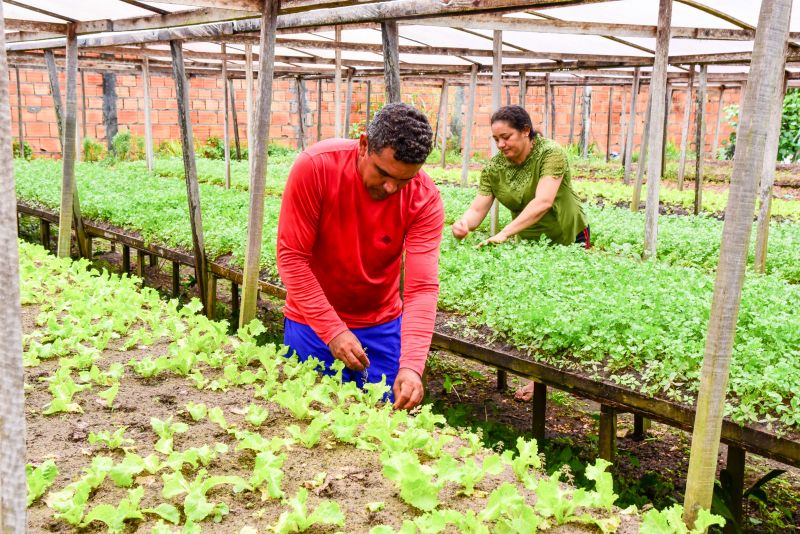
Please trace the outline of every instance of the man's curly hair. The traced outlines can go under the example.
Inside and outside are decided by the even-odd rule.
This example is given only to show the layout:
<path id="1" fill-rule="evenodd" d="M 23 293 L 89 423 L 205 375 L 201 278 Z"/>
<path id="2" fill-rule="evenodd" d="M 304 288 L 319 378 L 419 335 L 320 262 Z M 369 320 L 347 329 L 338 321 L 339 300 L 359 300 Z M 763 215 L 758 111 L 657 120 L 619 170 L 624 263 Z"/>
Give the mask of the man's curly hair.
<path id="1" fill-rule="evenodd" d="M 367 130 L 368 148 L 371 153 L 378 152 L 387 147 L 394 149 L 394 158 L 404 163 L 420 164 L 425 162 L 432 149 L 433 139 L 433 133 L 430 125 L 425 115 L 413 107 L 403 103 L 390 103 L 383 107 L 374 117 Z"/>

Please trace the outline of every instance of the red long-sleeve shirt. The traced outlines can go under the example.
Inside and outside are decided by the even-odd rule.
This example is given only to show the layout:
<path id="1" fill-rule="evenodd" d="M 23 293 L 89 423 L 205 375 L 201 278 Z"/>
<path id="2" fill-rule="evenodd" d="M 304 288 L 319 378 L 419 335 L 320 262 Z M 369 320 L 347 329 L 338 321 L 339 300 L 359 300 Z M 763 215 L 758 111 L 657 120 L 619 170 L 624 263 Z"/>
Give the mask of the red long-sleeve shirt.
<path id="1" fill-rule="evenodd" d="M 440 194 L 428 175 L 421 171 L 400 191 L 380 201 L 371 199 L 357 169 L 358 141 L 334 139 L 319 142 L 300 155 L 291 169 L 283 197 L 278 228 L 277 260 L 280 277 L 288 290 L 284 314 L 290 319 L 308 325 L 327 344 L 337 335 L 347 329 L 373 326 L 395 320 L 402 312 L 400 367 L 423 372 L 433 332 L 438 295 L 438 259 L 444 221 L 444 210 Z M 401 258 L 405 251 L 404 299 L 399 298 Z"/>

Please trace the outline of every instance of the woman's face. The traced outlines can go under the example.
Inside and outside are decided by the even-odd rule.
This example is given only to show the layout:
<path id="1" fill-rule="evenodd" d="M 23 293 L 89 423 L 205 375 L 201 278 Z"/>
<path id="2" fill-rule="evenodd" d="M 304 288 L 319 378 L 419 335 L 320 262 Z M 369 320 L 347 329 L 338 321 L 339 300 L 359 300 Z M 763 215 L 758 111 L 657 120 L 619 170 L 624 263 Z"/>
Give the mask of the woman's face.
<path id="1" fill-rule="evenodd" d="M 522 130 L 518 130 L 514 128 L 506 121 L 496 121 L 491 124 L 492 135 L 498 149 L 508 159 L 514 163 L 522 163 L 528 155 L 530 150 L 530 129 L 526 127 Z"/>

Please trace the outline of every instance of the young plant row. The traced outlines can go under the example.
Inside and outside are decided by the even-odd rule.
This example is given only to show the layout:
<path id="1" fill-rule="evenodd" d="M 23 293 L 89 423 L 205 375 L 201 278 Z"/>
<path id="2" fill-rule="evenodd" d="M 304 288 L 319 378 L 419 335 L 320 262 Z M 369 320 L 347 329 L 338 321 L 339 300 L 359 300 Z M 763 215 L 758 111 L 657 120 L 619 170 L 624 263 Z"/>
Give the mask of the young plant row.
<path id="1" fill-rule="evenodd" d="M 134 523 L 156 533 L 197 533 L 211 521 L 223 523 L 242 499 L 260 506 L 236 531 L 302 532 L 316 525 L 331 524 L 351 532 L 368 527 L 347 522 L 347 502 L 319 498 L 317 490 L 327 483 L 328 473 L 320 472 L 301 485 L 284 466 L 305 448 L 321 456 L 341 448 L 370 453 L 411 514 L 411 519 L 377 515 L 388 523 L 372 526 L 370 533 L 436 533 L 452 526 L 463 532 L 531 532 L 565 524 L 591 525 L 612 533 L 624 522 L 636 522 L 637 510 L 616 510 L 612 479 L 603 460 L 588 468 L 586 476 L 596 484 L 594 490 L 574 489 L 543 473 L 535 441 L 518 440 L 515 451 L 496 452 L 483 449 L 479 435 L 453 430 L 426 407 L 413 416 L 381 402 L 387 390 L 382 382 L 360 389 L 352 383 L 341 384 L 342 364 L 333 367 L 331 374 L 320 375 L 314 358 L 303 364 L 273 345 L 257 344 L 264 327 L 256 321 L 229 338 L 223 325 L 196 314 L 197 302 L 179 309 L 176 301 L 162 302 L 154 290 L 137 290 L 136 280 L 88 271 L 86 263 L 55 259 L 36 246 L 21 244 L 23 305 L 38 306 L 34 330 L 25 334 L 26 366 L 37 368 L 36 381 L 47 386 L 53 400 L 41 411 L 42 425 L 57 413 L 115 413 L 115 396 L 107 393 L 110 388 L 139 388 L 171 378 L 194 386 L 197 396 L 218 401 L 216 406 L 190 400 L 167 418 L 149 417 L 150 440 L 132 439 L 125 425 L 89 432 L 87 441 L 91 448 L 79 473 L 74 465 L 67 484 L 60 484 L 58 463 L 49 458 L 28 466 L 29 506 L 47 506 L 54 519 L 82 529 L 101 522 L 109 532 L 121 532 Z M 662 511 L 652 510 L 641 516 L 640 532 L 686 532 L 679 505 Z M 382 511 L 395 496 L 377 492 L 365 506 L 374 515 Z M 216 442 L 181 447 L 183 436 L 203 435 L 211 425 Z M 250 398 L 247 408 L 222 410 L 228 395 Z M 139 356 L 123 364 L 107 362 L 114 354 L 136 349 Z M 703 512 L 692 533 L 723 521 Z M 30 355 L 31 346 L 58 345 L 50 354 Z M 102 400 L 102 409 L 90 399 L 94 394 Z"/>

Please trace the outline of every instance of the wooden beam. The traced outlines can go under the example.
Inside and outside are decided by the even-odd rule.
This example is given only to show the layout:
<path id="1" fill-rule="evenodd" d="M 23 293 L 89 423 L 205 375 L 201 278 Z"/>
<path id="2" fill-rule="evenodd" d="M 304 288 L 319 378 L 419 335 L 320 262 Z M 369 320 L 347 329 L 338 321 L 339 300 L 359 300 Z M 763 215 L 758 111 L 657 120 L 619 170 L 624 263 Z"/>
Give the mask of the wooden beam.
<path id="1" fill-rule="evenodd" d="M 57 253 L 58 257 L 69 258 L 71 253 L 72 218 L 75 187 L 75 138 L 77 127 L 76 119 L 77 115 L 76 111 L 77 95 L 76 87 L 77 67 L 77 37 L 74 25 L 70 25 L 68 29 L 67 45 L 66 94 L 66 112 L 63 116 L 63 121 L 59 119 L 61 144 L 63 156 L 62 165 L 62 178 L 59 231 Z M 61 99 L 58 90 L 58 78 L 54 64 L 51 60 L 52 69 L 49 69 L 52 84 L 56 87 L 53 97 L 57 109 L 61 108 Z M 52 61 L 52 51 L 48 55 Z M 58 119 L 62 118 L 58 112 Z"/>
<path id="2" fill-rule="evenodd" d="M 8 31 L 12 30 L 31 31 L 38 31 L 65 35 L 66 31 L 66 25 L 67 24 L 18 19 L 5 19 L 6 24 L 5 29 Z"/>
<path id="3" fill-rule="evenodd" d="M 672 85 L 668 82 L 666 87 L 665 96 L 665 109 L 663 125 L 663 131 L 661 141 L 661 152 L 662 154 L 660 170 L 660 177 L 664 176 L 666 172 L 666 148 L 668 133 L 669 118 L 671 113 L 673 89 Z"/>
<path id="4" fill-rule="evenodd" d="M 519 72 L 519 86 L 518 90 L 519 96 L 519 106 L 524 109 L 526 106 L 527 80 L 527 73 L 523 70 Z"/>
<path id="5" fill-rule="evenodd" d="M 573 144 L 574 128 L 577 98 L 578 86 L 574 86 L 571 104 L 570 123 L 568 142 L 569 146 Z"/>
<path id="6" fill-rule="evenodd" d="M 627 104 L 627 92 L 624 86 L 622 90 L 619 137 L 620 157 L 620 163 L 624 166 L 627 126 L 629 117 L 627 111 L 626 102 Z"/>
<path id="7" fill-rule="evenodd" d="M 144 57 L 142 63 L 143 94 L 145 141 L 145 157 L 148 171 L 153 171 L 154 163 L 154 151 L 152 131 L 152 126 L 151 109 L 152 105 L 150 95 L 150 83 L 149 58 Z"/>
<path id="8" fill-rule="evenodd" d="M 20 73 L 18 68 L 15 68 L 16 91 L 18 104 L 17 106 L 18 118 L 18 132 L 19 154 L 20 158 L 25 159 L 25 152 L 24 148 L 25 144 L 24 135 L 23 110 L 23 96 L 21 92 Z M 4 52 L 2 55 L 2 61 L 7 62 L 7 57 Z"/>
<path id="9" fill-rule="evenodd" d="M 546 73 L 545 76 L 544 88 L 545 88 L 543 108 L 543 134 L 545 137 L 552 138 L 552 133 L 551 122 L 549 117 L 549 113 L 551 94 L 550 73 Z"/>
<path id="10" fill-rule="evenodd" d="M 228 91 L 230 98 L 230 111 L 233 125 L 234 141 L 236 152 L 236 157 L 237 161 L 241 161 L 241 147 L 239 129 L 238 113 L 236 107 L 236 100 L 233 79 L 229 77 L 226 79 L 228 86 Z"/>
<path id="11" fill-rule="evenodd" d="M 541 444 L 545 438 L 546 432 L 546 416 L 547 394 L 547 386 L 543 383 L 534 381 L 533 385 L 532 408 L 532 432 L 533 438 L 537 440 Z"/>
<path id="12" fill-rule="evenodd" d="M 253 146 L 253 96 L 253 91 L 252 44 L 245 44 L 245 73 L 246 95 L 246 100 L 245 104 L 247 124 L 248 162 L 251 158 L 251 153 Z"/>
<path id="13" fill-rule="evenodd" d="M 580 153 L 582 158 L 587 158 L 590 141 L 590 136 L 591 122 L 590 118 L 591 114 L 592 90 L 591 86 L 587 85 L 584 85 L 582 104 L 582 123 L 580 135 Z"/>
<path id="14" fill-rule="evenodd" d="M 492 74 L 492 114 L 500 108 L 500 103 L 502 55 L 502 31 L 496 30 L 493 33 L 493 50 L 494 52 Z M 499 205 L 496 197 L 490 211 L 490 235 L 494 235 L 498 232 Z M 496 155 L 498 151 L 497 145 L 490 140 L 490 151 L 492 156 Z M 498 372 L 498 381 L 500 381 L 500 375 Z"/>
<path id="15" fill-rule="evenodd" d="M 264 0 L 159 0 L 160 3 L 168 4 L 191 5 L 199 8 L 204 7 L 218 7 L 222 6 L 226 9 L 254 12 L 260 12 L 264 7 Z"/>
<path id="16" fill-rule="evenodd" d="M 684 107 L 684 112 L 682 122 L 679 164 L 677 172 L 677 185 L 679 190 L 683 189 L 689 133 L 689 126 L 693 100 L 693 88 L 695 67 L 691 64 L 690 77 L 687 86 L 687 90 Z"/>
<path id="17" fill-rule="evenodd" d="M 264 207 L 264 200 L 266 185 L 268 138 L 270 123 L 274 66 L 275 38 L 280 0 L 274 0 L 266 5 L 261 18 L 261 40 L 260 45 L 258 102 L 253 130 L 253 145 L 251 149 L 250 170 L 251 177 L 248 222 L 248 231 L 243 272 L 242 298 L 239 325 L 244 326 L 255 318 L 257 305 L 259 269 L 263 231 Z"/>
<path id="18" fill-rule="evenodd" d="M 697 216 L 702 209 L 702 193 L 703 167 L 705 155 L 706 122 L 705 118 L 707 89 L 707 65 L 700 65 L 699 84 L 697 93 L 696 114 L 696 135 L 695 182 L 694 212 Z"/>
<path id="19" fill-rule="evenodd" d="M 598 456 L 603 459 L 614 464 L 616 453 L 617 412 L 613 407 L 606 405 L 601 405 L 599 424 L 599 429 Z"/>
<path id="20" fill-rule="evenodd" d="M 712 146 L 711 155 L 712 159 L 716 159 L 719 141 L 719 135 L 721 123 L 722 111 L 725 89 L 725 85 L 721 85 L 719 89 L 719 96 L 716 116 L 714 132 L 712 136 Z"/>
<path id="21" fill-rule="evenodd" d="M 64 114 L 57 68 L 56 67 L 54 55 L 52 50 L 45 50 L 44 56 L 47 69 L 56 122 L 59 134 L 59 142 L 63 151 L 64 129 L 63 125 L 64 121 Z"/>
<path id="22" fill-rule="evenodd" d="M 208 302 L 208 280 L 207 261 L 205 251 L 200 199 L 191 122 L 189 114 L 189 105 L 188 84 L 184 68 L 184 61 L 182 53 L 182 45 L 180 41 L 170 41 L 173 59 L 173 73 L 177 100 L 178 114 L 181 136 L 183 160 L 194 255 L 196 280 L 200 299 L 207 314 L 209 313 Z"/>
<path id="23" fill-rule="evenodd" d="M 611 152 L 611 137 L 612 121 L 613 99 L 613 86 L 609 86 L 609 91 L 608 105 L 607 118 L 606 147 L 606 156 L 605 160 L 607 164 L 610 160 Z"/>
<path id="24" fill-rule="evenodd" d="M 442 84 L 442 88 L 440 98 L 440 104 L 438 120 L 439 132 L 441 147 L 441 167 L 446 168 L 446 152 L 447 142 L 448 118 L 448 93 L 449 85 L 446 79 Z"/>
<path id="25" fill-rule="evenodd" d="M 366 97 L 365 132 L 369 126 L 371 118 L 372 96 L 372 81 L 367 79 L 366 83 L 367 87 Z"/>
<path id="26" fill-rule="evenodd" d="M 342 62 L 341 51 L 337 48 L 335 52 L 334 93 L 334 137 L 339 138 L 343 137 L 342 112 Z M 335 42 L 338 44 L 341 40 L 341 28 L 337 26 L 335 29 Z"/>
<path id="27" fill-rule="evenodd" d="M 230 153 L 230 131 L 229 110 L 230 106 L 229 93 L 227 65 L 227 60 L 223 58 L 222 65 L 223 104 L 223 140 L 224 170 L 224 185 L 225 189 L 230 189 L 231 182 Z M 226 46 L 223 42 L 221 49 L 223 56 L 226 56 Z"/>
<path id="28" fill-rule="evenodd" d="M 657 229 L 659 210 L 659 198 L 665 129 L 667 85 L 667 74 L 672 6 L 672 0 L 660 0 L 659 7 L 658 26 L 655 62 L 650 85 L 651 97 L 651 127 L 648 139 L 647 188 L 646 214 L 643 258 L 655 258 L 657 245 Z"/>
<path id="29" fill-rule="evenodd" d="M 24 378 L 22 346 L 22 321 L 21 317 L 18 239 L 16 228 L 17 215 L 11 141 L 11 111 L 7 73 L 9 69 L 5 51 L 5 34 L 3 20 L 3 6 L 0 1 L 0 72 L 4 73 L 0 78 L 0 156 L 0 271 L 2 278 L 0 285 L 0 294 L 3 304 L 0 308 L 0 318 L 4 331 L 0 343 L 0 400 L 3 404 L 3 414 L 0 418 L 0 490 L 0 531 L 10 532 L 27 532 L 26 502 L 27 494 L 25 464 L 26 460 Z"/>
<path id="30" fill-rule="evenodd" d="M 351 122 L 351 114 L 353 91 L 353 79 L 354 69 L 348 69 L 346 79 L 345 103 L 344 110 L 344 133 L 343 137 L 349 137 Z"/>
<path id="31" fill-rule="evenodd" d="M 399 56 L 399 35 L 397 23 L 393 21 L 386 21 L 381 23 L 382 41 L 384 59 L 385 93 L 385 102 L 390 103 L 401 102 L 401 85 L 399 71 L 400 67 Z"/>
<path id="32" fill-rule="evenodd" d="M 296 84 L 297 111 L 298 117 L 298 149 L 301 151 L 305 150 L 306 146 L 306 135 L 305 120 L 307 104 L 306 106 L 305 86 L 304 81 L 299 75 L 295 80 Z M 352 83 L 352 76 L 349 79 L 350 94 L 351 93 Z"/>
<path id="33" fill-rule="evenodd" d="M 477 80 L 478 66 L 473 64 L 471 71 L 468 101 L 466 107 L 466 116 L 465 123 L 466 131 L 464 137 L 462 155 L 462 162 L 461 185 L 468 186 L 468 176 L 472 145 L 472 141 L 474 114 L 477 101 Z"/>
<path id="34" fill-rule="evenodd" d="M 652 89 L 649 92 L 645 116 L 645 123 L 640 146 L 640 151 L 637 166 L 637 174 L 632 193 L 631 211 L 638 211 L 640 207 L 641 196 L 641 192 L 643 181 L 644 171 L 648 157 L 648 151 L 649 145 L 648 140 L 652 122 L 651 117 L 651 111 Z"/>
<path id="35" fill-rule="evenodd" d="M 322 137 L 322 119 L 323 87 L 323 80 L 319 78 L 317 89 L 317 139 L 316 137 L 317 142 L 321 141 Z"/>

